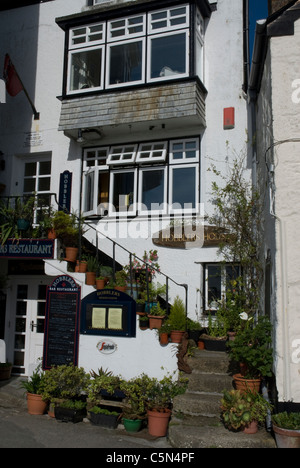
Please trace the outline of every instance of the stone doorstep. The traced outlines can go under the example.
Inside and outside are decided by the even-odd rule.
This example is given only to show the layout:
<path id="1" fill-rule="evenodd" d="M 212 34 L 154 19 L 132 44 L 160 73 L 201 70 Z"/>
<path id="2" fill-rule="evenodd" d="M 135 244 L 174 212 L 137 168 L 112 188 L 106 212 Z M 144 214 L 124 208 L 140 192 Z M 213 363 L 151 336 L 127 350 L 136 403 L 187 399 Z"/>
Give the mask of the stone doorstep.
<path id="1" fill-rule="evenodd" d="M 220 412 L 220 402 L 223 395 L 216 393 L 215 394 L 202 392 L 195 393 L 188 391 L 185 394 L 177 396 L 174 400 L 173 405 L 173 411 L 184 415 L 197 416 L 219 416 Z"/>
<path id="2" fill-rule="evenodd" d="M 189 377 L 188 389 L 192 392 L 200 392 L 223 393 L 223 390 L 233 390 L 233 381 L 232 377 L 227 374 L 207 373 L 202 372 L 194 370 L 192 374 Z"/>

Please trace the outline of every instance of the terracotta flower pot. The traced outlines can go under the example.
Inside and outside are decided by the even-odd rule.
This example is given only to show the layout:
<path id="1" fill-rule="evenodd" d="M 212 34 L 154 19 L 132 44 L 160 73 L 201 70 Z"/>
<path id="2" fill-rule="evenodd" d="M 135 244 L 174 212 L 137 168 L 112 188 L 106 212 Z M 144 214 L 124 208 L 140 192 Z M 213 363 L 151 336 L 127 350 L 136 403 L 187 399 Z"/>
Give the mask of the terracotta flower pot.
<path id="1" fill-rule="evenodd" d="M 127 286 L 115 286 L 115 290 L 126 293 L 127 289 Z"/>
<path id="2" fill-rule="evenodd" d="M 164 321 L 164 316 L 162 316 L 148 315 L 149 319 L 149 327 L 151 330 L 154 329 L 160 329 L 162 325 L 163 319 Z"/>
<path id="3" fill-rule="evenodd" d="M 183 336 L 185 332 L 183 331 L 172 330 L 171 333 L 171 341 L 174 343 L 181 343 Z"/>
<path id="4" fill-rule="evenodd" d="M 284 429 L 277 426 L 273 424 L 273 429 L 275 437 L 277 448 L 300 448 L 300 430 L 294 430 Z"/>
<path id="5" fill-rule="evenodd" d="M 257 421 L 253 421 L 247 425 L 243 430 L 244 433 L 249 434 L 254 434 L 258 432 L 258 425 Z"/>
<path id="6" fill-rule="evenodd" d="M 52 228 L 53 229 L 49 229 L 48 232 L 48 239 L 53 240 L 57 238 L 55 230 Z"/>
<path id="7" fill-rule="evenodd" d="M 77 259 L 78 253 L 78 248 L 68 247 L 67 246 L 65 250 L 66 254 L 65 257 L 65 261 L 73 263 L 75 263 Z"/>
<path id="8" fill-rule="evenodd" d="M 96 283 L 96 273 L 94 272 L 86 272 L 86 284 L 88 285 L 92 285 L 93 287 Z"/>
<path id="9" fill-rule="evenodd" d="M 106 284 L 106 280 L 102 279 L 96 279 L 96 286 L 97 290 L 99 290 L 104 289 L 104 288 Z"/>
<path id="10" fill-rule="evenodd" d="M 235 384 L 236 389 L 242 391 L 240 392 L 245 392 L 249 391 L 259 393 L 261 381 L 261 379 L 248 379 L 244 378 L 241 374 L 236 374 L 232 376 Z"/>
<path id="11" fill-rule="evenodd" d="M 167 333 L 161 333 L 160 336 L 160 344 L 163 345 L 167 345 L 169 342 L 169 334 Z"/>
<path id="12" fill-rule="evenodd" d="M 198 349 L 204 350 L 205 348 L 204 342 L 200 340 L 198 342 Z"/>
<path id="13" fill-rule="evenodd" d="M 79 266 L 78 272 L 82 273 L 86 273 L 87 269 L 87 262 L 85 261 L 80 261 L 78 266 Z"/>
<path id="14" fill-rule="evenodd" d="M 148 419 L 148 430 L 149 434 L 158 437 L 165 437 L 167 433 L 169 421 L 171 414 L 171 410 L 166 409 L 164 412 L 154 411 L 155 410 L 150 411 L 150 410 L 147 411 Z"/>
<path id="15" fill-rule="evenodd" d="M 32 415 L 42 415 L 46 412 L 47 406 L 48 406 L 46 402 L 42 400 L 42 396 L 40 395 L 33 394 L 29 393 L 27 393 L 27 403 L 28 413 Z"/>

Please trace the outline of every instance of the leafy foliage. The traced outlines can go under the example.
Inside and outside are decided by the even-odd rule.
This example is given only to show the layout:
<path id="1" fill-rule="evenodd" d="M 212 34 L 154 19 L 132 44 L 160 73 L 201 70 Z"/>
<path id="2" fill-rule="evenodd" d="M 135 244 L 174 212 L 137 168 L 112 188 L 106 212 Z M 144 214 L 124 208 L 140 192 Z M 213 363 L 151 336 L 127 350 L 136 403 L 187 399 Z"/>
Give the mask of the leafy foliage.
<path id="1" fill-rule="evenodd" d="M 78 397 L 87 390 L 90 379 L 89 374 L 85 373 L 84 369 L 76 367 L 72 365 L 63 365 L 54 367 L 47 371 L 45 373 L 41 390 L 42 390 L 43 399 L 46 400 L 55 401 L 55 399 L 73 399 Z"/>
<path id="2" fill-rule="evenodd" d="M 292 413 L 285 412 L 281 412 L 283 413 L 279 413 L 272 416 L 272 421 L 276 426 L 284 429 L 295 430 L 300 430 L 300 413 L 290 412 Z"/>

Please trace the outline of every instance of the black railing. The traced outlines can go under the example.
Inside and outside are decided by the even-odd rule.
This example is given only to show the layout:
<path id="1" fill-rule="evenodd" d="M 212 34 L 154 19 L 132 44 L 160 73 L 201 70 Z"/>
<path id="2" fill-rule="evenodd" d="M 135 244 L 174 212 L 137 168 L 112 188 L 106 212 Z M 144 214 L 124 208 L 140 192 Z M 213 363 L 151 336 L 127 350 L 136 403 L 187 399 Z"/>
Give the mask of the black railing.
<path id="1" fill-rule="evenodd" d="M 185 300 L 186 318 L 188 309 L 188 285 L 177 282 L 154 266 L 127 249 L 115 240 L 104 234 L 89 222 L 87 222 L 80 217 L 73 213 L 77 220 L 79 229 L 79 260 L 81 260 L 82 254 L 82 230 L 86 227 L 94 231 L 96 243 L 96 258 L 99 263 L 99 248 L 98 241 L 100 236 L 112 243 L 112 261 L 113 281 L 115 281 L 115 276 L 117 271 L 116 250 L 116 246 L 128 254 L 129 258 L 129 273 L 130 293 L 133 297 L 133 260 L 136 260 L 143 265 L 146 278 L 147 292 L 147 298 L 149 303 L 149 275 L 153 272 L 158 273 L 164 277 L 166 286 L 166 312 L 169 313 L 169 288 L 170 282 L 185 289 Z M 49 216 L 55 210 L 52 206 L 52 199 L 58 210 L 63 210 L 58 201 L 56 193 L 48 193 L 46 194 L 16 196 L 0 197 L 0 206 L 13 210 L 18 208 L 18 204 L 26 205 L 30 208 L 32 202 L 32 211 L 30 215 L 31 221 L 34 227 L 38 228 L 39 223 L 43 224 L 42 216 Z M 4 222 L 5 216 L 0 210 L 0 227 Z M 8 222 L 16 218 L 11 218 Z"/>

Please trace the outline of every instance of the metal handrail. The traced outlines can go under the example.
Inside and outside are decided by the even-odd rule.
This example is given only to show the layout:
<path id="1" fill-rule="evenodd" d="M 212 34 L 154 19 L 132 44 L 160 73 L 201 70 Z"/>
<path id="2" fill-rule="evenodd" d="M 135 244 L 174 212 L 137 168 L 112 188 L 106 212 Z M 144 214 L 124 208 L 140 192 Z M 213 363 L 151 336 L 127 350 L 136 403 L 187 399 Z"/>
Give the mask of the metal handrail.
<path id="1" fill-rule="evenodd" d="M 144 264 L 146 275 L 147 291 L 148 301 L 149 299 L 149 292 L 148 287 L 149 271 L 154 271 L 164 277 L 166 282 L 166 310 L 168 315 L 169 309 L 169 297 L 168 290 L 170 281 L 176 285 L 185 289 L 185 302 L 186 316 L 187 318 L 188 304 L 188 285 L 179 283 L 167 275 L 145 261 L 144 259 L 140 258 L 118 242 L 99 231 L 91 224 L 83 220 L 83 224 L 95 231 L 96 237 L 96 254 L 98 259 L 99 248 L 98 245 L 98 236 L 100 235 L 113 244 L 113 279 L 115 279 L 116 267 L 116 247 L 118 247 L 124 251 L 129 255 L 130 279 L 131 294 L 133 297 L 133 287 L 132 274 L 133 258 Z M 82 243 L 82 237 L 81 233 L 82 223 L 82 218 L 73 213 L 78 222 L 79 228 L 79 260 L 81 259 Z M 20 199 L 29 198 L 30 195 L 18 195 L 14 196 L 8 196 L 0 197 L 0 200 L 6 199 L 8 205 L 11 199 Z M 39 195 L 42 197 L 45 196 L 53 197 L 59 211 L 63 209 L 59 204 L 56 193 L 47 193 Z M 38 195 L 36 195 L 37 199 Z"/>

